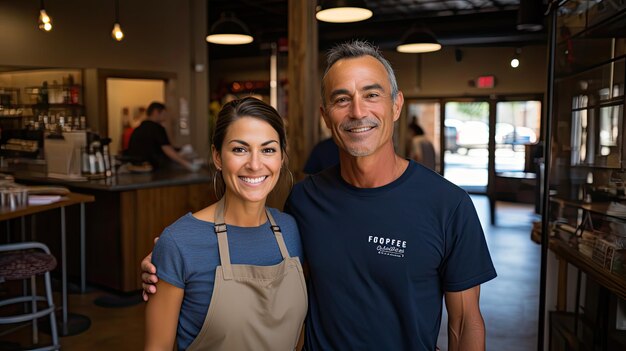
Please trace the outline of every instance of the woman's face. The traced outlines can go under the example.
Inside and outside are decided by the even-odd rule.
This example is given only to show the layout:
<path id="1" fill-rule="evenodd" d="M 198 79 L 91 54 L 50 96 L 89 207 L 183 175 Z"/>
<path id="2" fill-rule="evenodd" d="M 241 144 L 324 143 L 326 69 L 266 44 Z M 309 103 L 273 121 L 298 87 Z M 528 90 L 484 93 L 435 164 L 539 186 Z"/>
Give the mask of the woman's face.
<path id="1" fill-rule="evenodd" d="M 216 166 L 221 169 L 227 193 L 248 202 L 259 202 L 264 201 L 279 179 L 282 162 L 282 155 L 278 133 L 266 122 L 253 117 L 242 117 L 231 124 L 226 132 L 221 151 L 213 150 L 213 156 Z"/>

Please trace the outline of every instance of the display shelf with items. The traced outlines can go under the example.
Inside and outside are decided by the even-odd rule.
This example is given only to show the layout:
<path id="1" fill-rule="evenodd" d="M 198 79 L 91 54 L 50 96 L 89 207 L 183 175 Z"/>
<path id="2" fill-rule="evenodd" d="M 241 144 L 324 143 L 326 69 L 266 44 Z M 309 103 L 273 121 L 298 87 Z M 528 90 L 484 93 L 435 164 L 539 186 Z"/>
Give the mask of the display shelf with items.
<path id="1" fill-rule="evenodd" d="M 616 312 L 615 306 L 626 305 L 626 197 L 624 185 L 626 181 L 626 151 L 624 118 L 626 65 L 626 0 L 608 1 L 569 0 L 554 3 L 551 42 L 555 50 L 551 56 L 551 104 L 547 153 L 548 170 L 543 197 L 546 205 L 541 230 L 533 229 L 533 239 L 542 241 L 542 277 L 546 301 L 554 301 L 554 306 L 546 303 L 550 340 L 544 347 L 550 345 L 552 350 L 626 350 L 626 315 Z M 575 284 L 567 284 L 573 273 Z M 540 324 L 540 342 L 544 331 Z M 554 286 L 547 282 L 557 282 Z"/>
<path id="2" fill-rule="evenodd" d="M 64 120 L 67 125 L 74 126 L 74 123 L 66 123 L 70 119 L 81 121 L 86 115 L 83 100 L 82 71 L 74 69 L 41 69 L 39 70 L 23 70 L 0 72 L 0 97 L 4 100 L 10 99 L 12 103 L 10 112 L 16 117 L 17 122 L 13 124 L 11 128 L 26 128 L 33 129 L 35 124 L 47 124 L 53 119 L 57 121 Z M 11 86 L 11 93 L 10 98 L 1 93 L 3 86 Z M 83 125 L 83 130 L 86 126 L 86 119 Z M 49 122 L 44 122 L 44 116 Z M 80 128 L 79 121 L 75 123 Z"/>

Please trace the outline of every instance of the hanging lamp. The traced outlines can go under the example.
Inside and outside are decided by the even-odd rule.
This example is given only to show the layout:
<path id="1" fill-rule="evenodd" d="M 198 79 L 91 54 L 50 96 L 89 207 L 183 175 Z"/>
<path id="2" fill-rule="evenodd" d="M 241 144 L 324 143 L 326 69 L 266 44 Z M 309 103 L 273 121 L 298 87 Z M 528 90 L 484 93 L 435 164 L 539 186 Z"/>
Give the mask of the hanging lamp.
<path id="1" fill-rule="evenodd" d="M 40 9 L 38 22 L 39 28 L 40 29 L 47 32 L 51 31 L 52 27 L 52 21 L 51 17 L 47 14 L 45 9 L 44 0 L 40 0 Z"/>
<path id="2" fill-rule="evenodd" d="M 373 12 L 367 8 L 365 1 L 361 0 L 321 0 L 320 4 L 317 8 L 316 18 L 320 21 L 335 23 L 346 23 L 362 21 L 372 17 Z"/>
<path id="3" fill-rule="evenodd" d="M 119 42 L 119 41 L 123 40 L 124 36 L 124 34 L 119 23 L 119 0 L 115 0 L 115 21 L 111 34 L 113 38 L 114 39 Z"/>
<path id="4" fill-rule="evenodd" d="M 253 39 L 246 25 L 238 19 L 237 19 L 233 13 L 229 12 L 223 12 L 221 15 L 219 20 L 212 25 L 210 33 L 206 38 L 206 41 L 210 43 L 224 45 L 239 45 L 251 43 Z"/>
<path id="5" fill-rule="evenodd" d="M 434 36 L 433 34 L 426 30 L 412 30 L 405 36 L 400 45 L 396 46 L 396 50 L 401 53 L 425 53 L 437 51 L 441 49 L 441 45 Z"/>
<path id="6" fill-rule="evenodd" d="M 543 29 L 543 19 L 542 2 L 537 0 L 520 0 L 520 4 L 518 10 L 517 24 L 516 28 L 521 31 L 527 31 L 531 32 L 535 31 L 539 31 Z"/>

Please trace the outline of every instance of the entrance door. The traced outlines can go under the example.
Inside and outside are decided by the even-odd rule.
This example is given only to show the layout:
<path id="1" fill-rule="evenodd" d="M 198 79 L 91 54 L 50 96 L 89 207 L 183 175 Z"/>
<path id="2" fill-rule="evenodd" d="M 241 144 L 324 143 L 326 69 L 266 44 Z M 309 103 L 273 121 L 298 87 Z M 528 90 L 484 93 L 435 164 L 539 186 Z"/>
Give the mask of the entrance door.
<path id="1" fill-rule="evenodd" d="M 495 163 L 495 169 L 496 173 L 514 172 L 535 172 L 531 165 L 528 164 L 533 155 L 526 155 L 526 152 L 533 152 L 531 147 L 539 141 L 541 117 L 541 102 L 532 100 L 530 101 L 501 101 L 497 103 L 496 123 L 495 144 L 496 142 Z"/>
<path id="2" fill-rule="evenodd" d="M 447 101 L 444 106 L 445 149 L 443 174 L 445 178 L 469 192 L 478 193 L 486 193 L 488 182 L 488 166 L 489 152 L 488 148 L 489 136 L 489 103 L 485 101 L 473 101 L 469 102 L 455 101 Z"/>

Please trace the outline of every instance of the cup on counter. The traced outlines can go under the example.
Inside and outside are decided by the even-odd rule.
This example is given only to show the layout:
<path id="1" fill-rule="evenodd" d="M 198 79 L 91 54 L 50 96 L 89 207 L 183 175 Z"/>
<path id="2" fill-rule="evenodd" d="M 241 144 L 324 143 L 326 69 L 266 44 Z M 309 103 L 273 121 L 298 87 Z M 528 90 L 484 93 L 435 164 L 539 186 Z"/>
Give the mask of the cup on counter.
<path id="1" fill-rule="evenodd" d="M 7 187 L 0 187 L 0 207 L 5 208 L 14 209 L 28 205 L 28 192 L 27 188 L 23 187 L 15 186 L 11 186 Z"/>

